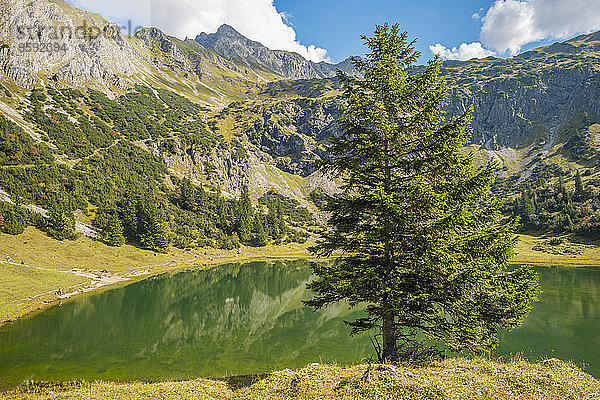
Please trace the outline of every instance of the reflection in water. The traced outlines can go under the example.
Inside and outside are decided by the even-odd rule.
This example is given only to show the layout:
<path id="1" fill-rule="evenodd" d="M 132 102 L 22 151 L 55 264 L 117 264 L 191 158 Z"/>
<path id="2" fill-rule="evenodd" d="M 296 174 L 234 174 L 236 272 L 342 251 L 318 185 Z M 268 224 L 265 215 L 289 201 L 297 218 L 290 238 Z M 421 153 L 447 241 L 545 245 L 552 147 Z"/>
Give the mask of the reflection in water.
<path id="1" fill-rule="evenodd" d="M 312 273 L 306 261 L 292 263 L 228 265 L 205 271 L 190 271 L 159 276 L 122 288 L 75 300 L 18 322 L 0 331 L 0 386 L 30 378 L 37 379 L 159 379 L 253 373 L 288 367 L 292 368 L 319 361 L 356 362 L 371 355 L 370 342 L 366 336 L 348 337 L 349 330 L 342 321 L 353 318 L 352 312 L 342 305 L 316 313 L 300 303 L 308 296 L 305 287 Z"/>
<path id="2" fill-rule="evenodd" d="M 353 319 L 359 314 L 340 304 L 316 313 L 300 303 L 309 296 L 305 287 L 312 274 L 307 262 L 259 263 L 221 266 L 207 271 L 191 271 L 162 275 L 121 288 L 73 300 L 0 329 L 0 388 L 28 379 L 49 380 L 84 379 L 91 380 L 170 379 L 255 373 L 276 369 L 299 367 L 311 362 L 327 362 L 352 363 L 373 355 L 368 336 L 349 337 L 343 320 Z M 532 358 L 554 357 L 586 362 L 590 373 L 600 377 L 600 269 L 539 268 L 541 286 L 544 292 L 523 327 L 502 336 L 499 354 L 521 353 Z"/>
<path id="3" fill-rule="evenodd" d="M 535 269 L 540 276 L 540 285 L 543 291 L 524 325 L 507 334 L 500 335 L 501 344 L 499 354 L 519 353 L 530 359 L 536 360 L 548 357 L 576 361 L 580 366 L 585 363 L 585 371 L 600 378 L 600 268 L 564 268 L 558 267 L 544 268 L 540 267 Z"/>

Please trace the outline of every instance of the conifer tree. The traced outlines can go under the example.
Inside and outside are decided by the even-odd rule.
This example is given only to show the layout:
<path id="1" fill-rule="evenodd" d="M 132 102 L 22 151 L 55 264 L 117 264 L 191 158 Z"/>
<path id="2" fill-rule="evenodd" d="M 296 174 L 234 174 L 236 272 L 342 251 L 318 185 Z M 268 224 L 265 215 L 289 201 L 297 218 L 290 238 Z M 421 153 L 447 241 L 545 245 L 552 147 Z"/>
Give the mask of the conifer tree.
<path id="1" fill-rule="evenodd" d="M 182 208 L 191 211 L 195 211 L 197 208 L 196 198 L 197 194 L 197 190 L 188 178 L 184 178 L 180 187 L 180 197 L 179 201 Z"/>
<path id="2" fill-rule="evenodd" d="M 50 206 L 48 212 L 48 216 L 46 222 L 46 231 L 48 235 L 56 239 L 61 240 L 69 239 L 73 241 L 77 236 L 75 229 L 75 218 L 72 211 L 68 210 L 59 204 L 55 203 Z"/>
<path id="3" fill-rule="evenodd" d="M 259 215 L 257 215 L 254 219 L 254 234 L 253 241 L 254 245 L 259 246 L 265 246 L 267 243 L 267 238 L 263 224 L 263 223 Z"/>
<path id="4" fill-rule="evenodd" d="M 117 215 L 112 214 L 109 218 L 105 227 L 103 231 L 104 240 L 108 245 L 117 247 L 121 246 L 125 243 L 124 230 L 123 225 Z"/>
<path id="5" fill-rule="evenodd" d="M 439 76 L 441 63 L 437 57 L 418 74 L 408 74 L 407 69 L 415 64 L 419 55 L 405 33 L 399 33 L 398 26 L 378 25 L 372 38 L 363 37 L 370 52 L 364 59 L 354 59 L 354 66 L 364 74 L 364 79 L 354 79 L 340 72 L 337 76 L 343 85 L 347 106 L 339 122 L 341 134 L 332 140 L 329 149 L 330 160 L 321 167 L 325 173 L 336 172 L 342 181 L 341 194 L 327 201 L 327 210 L 331 212 L 328 229 L 313 251 L 327 257 L 342 252 L 331 264 L 315 264 L 313 268 L 318 278 L 308 285 L 315 297 L 305 303 L 317 309 L 345 299 L 352 306 L 366 303 L 366 316 L 348 323 L 356 333 L 378 328 L 383 339 L 378 355 L 382 361 L 422 360 L 441 355 L 441 343 L 446 349 L 479 351 L 494 346 L 498 330 L 518 326 L 529 310 L 538 290 L 537 277 L 528 268 L 506 269 L 515 241 L 515 221 L 502 223 L 497 202 L 490 197 L 489 187 L 494 175 L 493 164 L 475 171 L 471 156 L 462 151 L 470 136 L 470 109 L 461 115 L 445 120 L 441 112 L 446 96 L 445 84 Z"/>
<path id="6" fill-rule="evenodd" d="M 583 184 L 581 176 L 579 171 L 577 171 L 575 178 L 575 189 L 574 198 L 578 201 L 582 201 L 586 200 L 586 193 Z"/>
<path id="7" fill-rule="evenodd" d="M 30 223 L 29 214 L 25 209 L 19 206 L 5 202 L 0 202 L 0 231 L 8 234 L 17 235 L 23 233 L 24 231 Z"/>
<path id="8" fill-rule="evenodd" d="M 565 218 L 565 225 L 564 229 L 568 232 L 573 232 L 574 230 L 574 225 L 570 216 L 570 215 L 567 214 Z"/>
<path id="9" fill-rule="evenodd" d="M 170 240 L 169 239 L 168 227 L 166 221 L 164 209 L 164 205 L 153 195 L 148 195 L 141 199 L 138 205 L 137 218 L 138 227 L 137 230 L 139 242 L 142 247 L 162 252 L 167 252 Z"/>
<path id="10" fill-rule="evenodd" d="M 251 238 L 252 225 L 253 215 L 253 210 L 251 201 L 249 195 L 247 186 L 244 186 L 238 203 L 237 217 L 237 221 L 236 225 L 237 231 L 239 238 L 242 242 L 248 242 Z"/>

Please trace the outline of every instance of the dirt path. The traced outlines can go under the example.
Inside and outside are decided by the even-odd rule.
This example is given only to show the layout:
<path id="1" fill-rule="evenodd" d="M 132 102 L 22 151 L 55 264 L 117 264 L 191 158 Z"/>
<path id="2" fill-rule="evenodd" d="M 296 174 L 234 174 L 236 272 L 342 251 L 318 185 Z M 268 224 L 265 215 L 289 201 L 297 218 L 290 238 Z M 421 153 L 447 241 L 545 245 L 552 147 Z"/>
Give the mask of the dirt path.
<path id="1" fill-rule="evenodd" d="M 174 260 L 153 264 L 149 264 L 133 267 L 129 270 L 113 272 L 98 269 L 82 268 L 59 269 L 55 267 L 46 267 L 16 262 L 9 257 L 0 259 L 0 265 L 7 264 L 24 269 L 33 269 L 50 273 L 73 275 L 86 279 L 85 281 L 71 286 L 59 286 L 51 290 L 35 293 L 29 293 L 28 297 L 11 300 L 4 304 L 11 304 L 16 308 L 9 314 L 1 317 L 0 324 L 20 318 L 25 315 L 78 295 L 119 284 L 126 284 L 152 276 L 167 272 L 180 270 L 191 267 L 209 267 L 232 262 L 247 262 L 263 260 L 314 258 L 305 248 L 285 249 L 261 249 L 244 248 L 234 252 L 228 251 L 223 253 L 200 249 L 194 254 Z"/>
<path id="2" fill-rule="evenodd" d="M 172 266 L 176 267 L 182 264 L 187 264 L 192 263 L 198 259 L 198 256 L 177 262 L 172 261 L 168 263 L 159 264 L 141 268 L 125 273 L 116 273 L 91 271 L 80 268 L 74 268 L 67 270 L 55 269 L 14 262 L 10 260 L 0 260 L 0 264 L 8 264 L 20 267 L 58 273 L 70 274 L 89 279 L 89 281 L 62 289 L 55 289 L 24 298 L 10 301 L 10 303 L 23 303 L 28 302 L 45 295 L 56 293 L 59 300 L 66 299 L 78 294 L 89 292 L 107 286 L 139 278 L 139 277 L 151 274 L 150 269 L 159 269 L 162 267 Z"/>

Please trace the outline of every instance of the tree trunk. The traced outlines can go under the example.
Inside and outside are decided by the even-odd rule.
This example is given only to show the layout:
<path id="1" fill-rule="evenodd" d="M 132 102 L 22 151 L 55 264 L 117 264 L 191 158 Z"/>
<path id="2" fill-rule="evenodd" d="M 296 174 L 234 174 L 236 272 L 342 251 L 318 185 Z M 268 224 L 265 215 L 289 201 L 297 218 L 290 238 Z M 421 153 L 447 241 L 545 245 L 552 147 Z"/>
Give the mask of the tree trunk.
<path id="1" fill-rule="evenodd" d="M 395 330 L 395 315 L 388 310 L 388 300 L 386 295 L 383 300 L 382 306 L 384 311 L 382 333 L 383 337 L 382 356 L 383 362 L 391 362 L 393 363 L 398 361 L 397 340 Z M 393 237 L 391 218 L 389 214 L 384 215 L 385 225 L 385 233 L 386 231 L 385 246 L 386 268 L 388 271 L 388 276 L 391 275 L 393 260 L 392 235 Z M 385 176 L 384 185 L 386 194 L 390 193 L 391 182 L 390 151 L 390 143 L 388 139 L 385 146 L 386 148 L 386 155 Z"/>
<path id="2" fill-rule="evenodd" d="M 383 318 L 383 326 L 382 333 L 383 337 L 382 356 L 383 362 L 398 362 L 397 341 L 395 330 L 395 317 L 393 313 L 386 313 Z"/>

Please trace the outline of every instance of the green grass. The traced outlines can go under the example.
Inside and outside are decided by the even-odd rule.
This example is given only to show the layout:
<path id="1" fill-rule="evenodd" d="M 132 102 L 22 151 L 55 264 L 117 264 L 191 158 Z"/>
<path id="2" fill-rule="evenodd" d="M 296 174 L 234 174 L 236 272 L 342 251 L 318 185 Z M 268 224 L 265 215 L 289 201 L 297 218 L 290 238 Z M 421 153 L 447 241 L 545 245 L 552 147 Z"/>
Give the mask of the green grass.
<path id="1" fill-rule="evenodd" d="M 150 383 L 78 382 L 58 384 L 40 383 L 28 383 L 14 390 L 0 394 L 0 399 L 71 399 L 75 400 L 134 399 L 292 399 L 435 399 L 589 399 L 600 397 L 600 381 L 584 373 L 572 364 L 552 359 L 538 364 L 533 364 L 518 359 L 503 363 L 483 358 L 475 359 L 456 358 L 450 359 L 421 368 L 407 367 L 392 368 L 378 365 L 373 366 L 369 382 L 362 379 L 368 366 L 364 365 L 345 367 L 334 365 L 322 365 L 308 366 L 298 371 L 284 370 L 263 376 L 216 379 L 198 379 L 189 381 Z"/>
<path id="2" fill-rule="evenodd" d="M 511 262 L 518 264 L 553 265 L 560 266 L 600 266 L 600 246 L 597 240 L 566 235 L 540 234 L 531 233 L 533 234 L 520 234 L 516 249 L 516 253 Z M 562 238 L 562 243 L 558 245 L 551 245 L 550 243 L 553 238 Z"/>
<path id="3" fill-rule="evenodd" d="M 0 256 L 3 260 L 7 255 L 18 262 L 22 260 L 29 265 L 62 270 L 69 270 L 73 268 L 81 268 L 95 270 L 106 268 L 114 272 L 120 272 L 131 271 L 141 267 L 168 263 L 174 260 L 179 262 L 184 252 L 176 252 L 168 254 L 155 253 L 151 251 L 143 250 L 127 245 L 120 247 L 111 247 L 82 235 L 78 240 L 61 242 L 49 237 L 33 227 L 28 227 L 22 235 L 14 235 L 0 234 Z"/>
<path id="4" fill-rule="evenodd" d="M 166 271 L 194 266 L 210 266 L 235 261 L 277 258 L 303 258 L 312 256 L 306 249 L 311 243 L 303 244 L 269 245 L 258 248 L 243 246 L 238 250 L 229 251 L 210 248 L 186 251 L 174 248 L 167 254 L 157 253 L 127 245 L 120 247 L 112 247 L 86 237 L 81 237 L 74 241 L 61 242 L 46 236 L 43 232 L 29 226 L 22 235 L 0 234 L 0 260 L 5 260 L 9 255 L 14 263 L 20 264 L 22 260 L 25 266 L 0 263 L 0 324 L 46 306 L 57 301 L 56 291 L 61 288 L 65 289 L 75 285 L 88 287 L 94 282 L 90 279 L 74 275 L 71 270 L 75 268 L 91 272 L 99 272 L 104 268 L 116 277 L 127 278 L 129 282 Z M 137 272 L 145 273 L 135 277 L 130 275 Z"/>
<path id="5" fill-rule="evenodd" d="M 40 303 L 56 299 L 55 291 L 60 287 L 65 288 L 86 283 L 88 279 L 67 273 L 42 270 L 5 263 L 0 264 L 0 265 L 0 321 L 11 319 L 37 308 Z M 27 300 L 33 296 L 38 296 L 34 299 Z"/>

